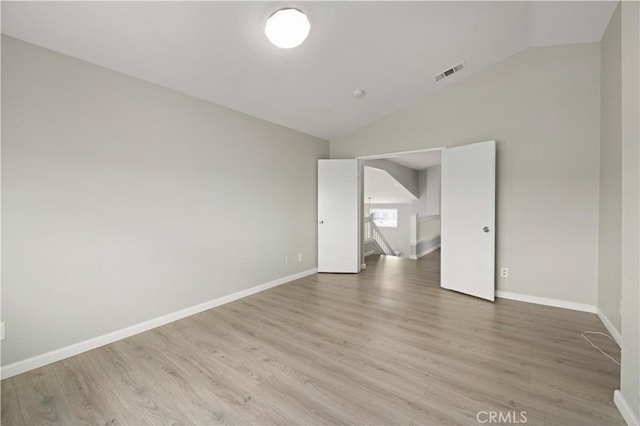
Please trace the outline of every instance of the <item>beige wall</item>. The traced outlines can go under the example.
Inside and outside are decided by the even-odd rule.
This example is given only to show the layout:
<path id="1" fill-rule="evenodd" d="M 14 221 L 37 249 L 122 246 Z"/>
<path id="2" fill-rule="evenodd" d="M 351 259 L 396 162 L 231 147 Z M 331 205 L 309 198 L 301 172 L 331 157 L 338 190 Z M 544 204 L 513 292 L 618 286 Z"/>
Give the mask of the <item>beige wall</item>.
<path id="1" fill-rule="evenodd" d="M 327 158 L 330 149 L 327 142 L 84 62 L 4 36 L 2 39 L 2 321 L 6 321 L 7 336 L 2 345 L 3 366 L 289 275 L 316 267 L 317 158 Z M 297 260 L 297 252 L 304 252 L 304 261 L 285 265 L 285 255 Z"/>
<path id="2" fill-rule="evenodd" d="M 621 393 L 635 416 L 636 421 L 640 421 L 640 293 L 639 288 L 640 284 L 640 211 L 639 207 L 640 189 L 640 175 L 639 171 L 640 157 L 640 121 L 639 94 L 640 88 L 638 82 L 640 78 L 639 65 L 639 40 L 640 4 L 635 1 L 623 1 L 621 13 L 622 102 L 622 290 L 622 339 Z"/>
<path id="3" fill-rule="evenodd" d="M 622 166 L 621 145 L 621 25 L 620 4 L 609 22 L 601 44 L 601 132 L 599 198 L 599 241 L 598 264 L 598 307 L 620 333 L 621 327 L 621 315 L 620 311 L 621 291 L 621 170 Z"/>
<path id="4" fill-rule="evenodd" d="M 599 145 L 600 133 L 600 43 L 530 49 L 370 124 L 331 142 L 331 158 L 345 158 L 444 146 L 453 146 L 494 139 L 498 141 L 497 164 L 497 267 L 510 267 L 509 278 L 497 278 L 499 290 L 595 305 L 597 297 Z"/>
<path id="5" fill-rule="evenodd" d="M 440 205 L 441 197 L 441 165 L 428 167 L 425 171 L 427 175 L 426 190 L 427 206 L 425 216 L 440 215 L 441 211 Z"/>

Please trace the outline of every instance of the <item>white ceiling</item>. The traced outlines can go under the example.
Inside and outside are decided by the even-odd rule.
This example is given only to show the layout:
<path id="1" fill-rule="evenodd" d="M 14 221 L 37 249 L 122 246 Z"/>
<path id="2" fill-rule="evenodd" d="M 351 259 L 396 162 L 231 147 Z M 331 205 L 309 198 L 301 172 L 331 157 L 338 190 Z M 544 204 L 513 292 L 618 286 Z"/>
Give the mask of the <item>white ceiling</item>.
<path id="1" fill-rule="evenodd" d="M 441 149 L 434 149 L 434 150 L 415 152 L 386 158 L 387 160 L 406 167 L 417 170 L 423 170 L 441 163 Z"/>
<path id="2" fill-rule="evenodd" d="M 310 134 L 327 139 L 335 138 L 388 113 L 439 88 L 453 83 L 531 46 L 600 41 L 616 2 L 339 2 L 28 2 L 2 1 L 2 33 Z M 270 44 L 262 32 L 266 19 L 275 9 L 294 6 L 307 13 L 312 26 L 309 37 L 302 46 L 292 49 L 279 49 Z M 461 61 L 467 62 L 465 70 L 437 83 L 431 77 Z M 350 94 L 357 89 L 366 89 L 367 97 L 355 99 Z"/>
<path id="3" fill-rule="evenodd" d="M 365 166 L 364 169 L 364 202 L 369 203 L 369 196 L 372 204 L 404 204 L 411 203 L 412 200 L 416 200 L 415 196 L 399 183 L 387 172 L 383 170 Z"/>

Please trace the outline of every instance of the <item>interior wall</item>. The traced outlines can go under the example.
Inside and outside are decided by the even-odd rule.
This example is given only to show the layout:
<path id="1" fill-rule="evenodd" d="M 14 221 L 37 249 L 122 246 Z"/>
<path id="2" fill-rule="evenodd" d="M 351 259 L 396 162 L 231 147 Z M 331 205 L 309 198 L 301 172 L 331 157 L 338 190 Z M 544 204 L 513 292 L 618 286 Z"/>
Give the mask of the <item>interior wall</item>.
<path id="1" fill-rule="evenodd" d="M 373 159 L 369 160 L 364 160 L 364 165 L 374 168 L 384 170 L 399 183 L 405 187 L 412 194 L 417 197 L 419 196 L 419 192 L 418 171 L 392 162 L 385 159 Z"/>
<path id="2" fill-rule="evenodd" d="M 627 405 L 635 417 L 635 422 L 640 421 L 640 248 L 640 210 L 639 206 L 640 192 L 640 123 L 638 119 L 640 115 L 639 87 L 640 73 L 639 68 L 640 56 L 639 52 L 640 38 L 639 24 L 640 20 L 640 3 L 633 1 L 622 1 L 621 6 L 621 48 L 622 70 L 621 88 L 622 96 L 622 248 L 622 287 L 621 291 L 622 329 L 622 339 L 621 394 Z"/>
<path id="3" fill-rule="evenodd" d="M 325 141 L 2 35 L 2 321 L 6 321 L 7 333 L 2 345 L 2 364 L 6 365 L 302 271 L 317 267 L 317 158 L 328 158 L 329 148 Z M 285 264 L 285 255 L 295 259 L 301 251 L 304 261 Z"/>
<path id="4" fill-rule="evenodd" d="M 423 99 L 331 142 L 331 158 L 348 158 L 447 146 L 452 146 L 497 139 L 497 207 L 496 214 L 497 268 L 509 267 L 509 278 L 497 278 L 498 290 L 580 303 L 595 306 L 597 297 L 599 147 L 600 133 L 600 43 L 592 43 L 528 49 L 458 83 L 442 89 Z"/>
<path id="5" fill-rule="evenodd" d="M 427 211 L 427 170 L 418 170 L 418 199 L 412 201 L 411 206 L 411 213 L 417 213 L 422 216 L 425 216 Z"/>
<path id="6" fill-rule="evenodd" d="M 622 157 L 621 152 L 621 95 L 621 22 L 620 8 L 619 4 L 609 23 L 601 43 L 601 135 L 600 158 L 599 199 L 599 240 L 598 263 L 598 307 L 618 331 L 619 335 L 621 324 L 620 304 L 621 300 L 621 184 Z"/>
<path id="7" fill-rule="evenodd" d="M 440 165 L 434 166 L 418 171 L 418 186 L 419 198 L 413 201 L 411 209 L 412 213 L 417 213 L 421 216 L 425 216 L 440 215 Z"/>
<path id="8" fill-rule="evenodd" d="M 427 182 L 426 195 L 427 199 L 426 206 L 425 216 L 440 215 L 441 210 L 440 207 L 441 196 L 440 198 L 441 190 L 441 165 L 433 166 L 426 169 L 427 175 Z"/>

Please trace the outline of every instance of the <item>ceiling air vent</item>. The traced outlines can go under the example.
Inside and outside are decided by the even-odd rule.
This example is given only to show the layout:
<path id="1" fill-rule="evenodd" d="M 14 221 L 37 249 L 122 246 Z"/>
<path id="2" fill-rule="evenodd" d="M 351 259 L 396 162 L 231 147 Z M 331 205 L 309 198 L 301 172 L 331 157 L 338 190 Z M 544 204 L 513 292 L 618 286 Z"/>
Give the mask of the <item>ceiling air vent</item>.
<path id="1" fill-rule="evenodd" d="M 438 74 L 433 78 L 436 82 L 446 77 L 448 77 L 457 72 L 461 71 L 465 66 L 464 62 L 463 62 Z"/>

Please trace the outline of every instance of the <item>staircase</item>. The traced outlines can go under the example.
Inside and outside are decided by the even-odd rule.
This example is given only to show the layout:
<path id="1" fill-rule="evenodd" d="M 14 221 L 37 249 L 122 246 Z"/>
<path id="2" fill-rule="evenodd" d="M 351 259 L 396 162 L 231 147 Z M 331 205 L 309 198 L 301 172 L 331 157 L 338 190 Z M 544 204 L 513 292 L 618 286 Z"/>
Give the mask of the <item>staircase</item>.
<path id="1" fill-rule="evenodd" d="M 374 254 L 378 254 L 390 256 L 399 256 L 399 252 L 394 249 L 386 239 L 377 226 L 373 221 L 371 216 L 365 218 L 365 253 Z M 367 250 L 367 245 L 370 248 Z"/>

